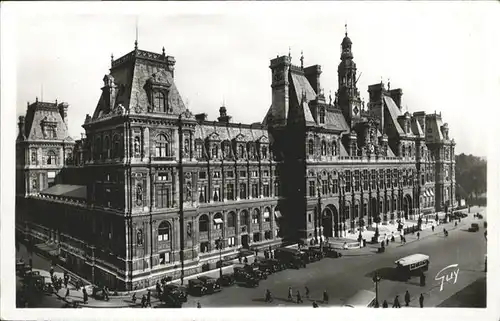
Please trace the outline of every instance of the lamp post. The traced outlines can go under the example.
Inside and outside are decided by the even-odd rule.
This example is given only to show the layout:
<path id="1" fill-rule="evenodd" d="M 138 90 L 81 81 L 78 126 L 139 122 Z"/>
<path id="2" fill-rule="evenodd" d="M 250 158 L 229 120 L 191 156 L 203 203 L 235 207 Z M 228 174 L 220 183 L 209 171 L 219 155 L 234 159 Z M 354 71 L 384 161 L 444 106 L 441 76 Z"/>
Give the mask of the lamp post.
<path id="1" fill-rule="evenodd" d="M 375 292 L 376 296 L 375 301 L 376 299 L 375 306 L 378 307 L 379 307 L 378 292 L 378 284 L 381 280 L 381 278 L 377 272 L 376 272 L 373 277 L 372 279 L 375 284 Z"/>
<path id="2" fill-rule="evenodd" d="M 223 275 L 222 268 L 222 246 L 223 242 L 222 237 L 219 237 L 218 241 L 217 239 L 217 247 L 219 250 L 219 271 L 220 277 L 221 279 Z"/>

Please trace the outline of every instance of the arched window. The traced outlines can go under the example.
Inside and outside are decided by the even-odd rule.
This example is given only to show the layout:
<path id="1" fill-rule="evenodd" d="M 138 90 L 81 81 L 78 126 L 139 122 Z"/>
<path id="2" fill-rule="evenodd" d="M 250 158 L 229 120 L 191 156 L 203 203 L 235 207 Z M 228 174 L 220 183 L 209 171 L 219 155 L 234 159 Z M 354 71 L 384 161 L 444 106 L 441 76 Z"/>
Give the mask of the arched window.
<path id="1" fill-rule="evenodd" d="M 190 141 L 187 137 L 184 141 L 184 157 L 190 157 Z"/>
<path id="2" fill-rule="evenodd" d="M 267 159 L 268 157 L 268 151 L 267 146 L 263 146 L 262 149 L 262 159 Z"/>
<path id="3" fill-rule="evenodd" d="M 321 154 L 322 156 L 326 156 L 327 150 L 326 142 L 323 140 L 321 143 Z"/>
<path id="4" fill-rule="evenodd" d="M 154 106 L 154 110 L 158 112 L 164 112 L 166 111 L 165 106 L 165 97 L 163 93 L 161 92 L 155 92 L 154 95 L 153 102 Z"/>
<path id="5" fill-rule="evenodd" d="M 234 228 L 236 225 L 236 217 L 234 212 L 229 212 L 227 216 L 227 227 L 232 228 Z"/>
<path id="6" fill-rule="evenodd" d="M 228 141 L 224 141 L 222 144 L 223 152 L 223 157 L 226 158 L 230 157 L 230 143 Z"/>
<path id="7" fill-rule="evenodd" d="M 171 232 L 170 225 L 167 221 L 164 221 L 160 223 L 158 229 L 158 241 L 169 241 Z"/>
<path id="8" fill-rule="evenodd" d="M 314 142 L 311 138 L 308 142 L 308 153 L 309 155 L 313 155 L 314 153 Z"/>
<path id="9" fill-rule="evenodd" d="M 270 222 L 270 209 L 271 208 L 267 207 L 264 210 L 264 212 L 263 216 L 264 222 Z"/>
<path id="10" fill-rule="evenodd" d="M 38 157 L 36 148 L 35 150 L 34 148 L 31 152 L 31 164 L 33 165 L 37 165 L 38 161 Z"/>
<path id="11" fill-rule="evenodd" d="M 121 155 L 120 150 L 120 137 L 117 135 L 116 134 L 113 138 L 113 157 L 116 158 L 120 156 Z"/>
<path id="12" fill-rule="evenodd" d="M 156 137 L 155 148 L 155 153 L 156 157 L 164 157 L 168 156 L 169 152 L 169 142 L 164 134 L 160 134 Z"/>
<path id="13" fill-rule="evenodd" d="M 214 229 L 217 230 L 221 230 L 223 227 L 223 223 L 224 223 L 222 214 L 220 213 L 218 213 L 214 215 L 213 224 Z"/>
<path id="14" fill-rule="evenodd" d="M 260 222 L 260 211 L 258 209 L 254 209 L 252 216 L 252 223 L 255 224 L 259 224 Z"/>
<path id="15" fill-rule="evenodd" d="M 319 111 L 319 120 L 320 124 L 324 124 L 325 122 L 325 108 L 320 108 Z"/>
<path id="16" fill-rule="evenodd" d="M 47 152 L 47 165 L 57 165 L 56 153 L 53 151 L 51 150 Z"/>
<path id="17" fill-rule="evenodd" d="M 337 143 L 334 141 L 332 144 L 332 155 L 335 156 L 337 155 Z"/>
<path id="18" fill-rule="evenodd" d="M 200 216 L 199 221 L 199 231 L 202 232 L 208 232 L 208 216 L 205 214 L 204 214 Z"/>
<path id="19" fill-rule="evenodd" d="M 105 136 L 104 141 L 104 146 L 103 144 L 104 150 L 103 148 L 104 153 L 104 157 L 105 159 L 109 159 L 111 156 L 111 151 L 110 140 L 108 136 Z"/>
<path id="20" fill-rule="evenodd" d="M 244 157 L 244 146 L 240 144 L 238 147 L 238 158 L 243 159 Z"/>
<path id="21" fill-rule="evenodd" d="M 249 221 L 248 212 L 245 210 L 244 210 L 240 212 L 240 225 L 243 226 L 249 225 Z"/>
<path id="22" fill-rule="evenodd" d="M 217 159 L 218 157 L 218 145 L 214 144 L 212 146 L 212 159 Z"/>
<path id="23" fill-rule="evenodd" d="M 142 245 L 143 243 L 143 234 L 142 229 L 138 229 L 137 232 L 137 245 Z"/>

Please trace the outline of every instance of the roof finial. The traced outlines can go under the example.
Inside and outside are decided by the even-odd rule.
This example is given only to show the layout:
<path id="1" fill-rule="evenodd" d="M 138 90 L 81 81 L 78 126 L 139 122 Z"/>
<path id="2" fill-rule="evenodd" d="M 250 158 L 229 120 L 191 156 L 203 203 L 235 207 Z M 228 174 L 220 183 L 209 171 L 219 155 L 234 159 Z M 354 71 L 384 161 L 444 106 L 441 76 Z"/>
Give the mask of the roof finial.
<path id="1" fill-rule="evenodd" d="M 136 23 L 135 30 L 136 28 L 135 32 L 136 30 L 135 39 L 135 50 L 139 49 L 138 48 L 138 19 L 136 16 Z"/>
<path id="2" fill-rule="evenodd" d="M 332 100 L 331 89 L 329 92 L 329 105 L 332 105 Z"/>
<path id="3" fill-rule="evenodd" d="M 388 78 L 388 90 L 390 90 L 390 78 Z"/>
<path id="4" fill-rule="evenodd" d="M 162 52 L 163 56 L 165 56 L 165 49 L 163 45 Z"/>
<path id="5" fill-rule="evenodd" d="M 301 65 L 301 69 L 305 68 L 304 67 L 303 63 L 304 61 L 303 51 L 301 51 L 301 59 L 300 57 Z"/>
<path id="6" fill-rule="evenodd" d="M 291 48 L 289 45 L 289 51 L 288 56 L 291 61 Z"/>
<path id="7" fill-rule="evenodd" d="M 112 52 L 111 57 L 111 62 L 112 64 L 114 60 L 114 56 Z"/>
<path id="8" fill-rule="evenodd" d="M 346 22 L 345 24 L 345 36 L 347 36 L 348 35 L 347 24 Z"/>

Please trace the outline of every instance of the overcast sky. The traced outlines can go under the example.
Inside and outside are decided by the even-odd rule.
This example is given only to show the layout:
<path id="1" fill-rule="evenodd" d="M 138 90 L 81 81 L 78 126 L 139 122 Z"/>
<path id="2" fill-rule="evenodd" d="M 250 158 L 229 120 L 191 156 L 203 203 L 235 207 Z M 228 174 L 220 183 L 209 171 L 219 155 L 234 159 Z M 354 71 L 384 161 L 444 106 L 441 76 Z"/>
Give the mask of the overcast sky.
<path id="1" fill-rule="evenodd" d="M 17 38 L 17 81 L 17 115 L 25 114 L 27 102 L 33 102 L 37 96 L 45 101 L 64 101 L 69 103 L 69 128 L 71 136 L 78 136 L 84 130 L 81 126 L 87 113 L 92 114 L 100 97 L 103 77 L 109 70 L 112 53 L 116 59 L 133 50 L 137 17 L 140 49 L 161 53 L 162 47 L 177 60 L 175 78 L 179 91 L 193 113 L 207 112 L 211 120 L 215 119 L 223 100 L 234 122 L 250 123 L 262 121 L 271 103 L 271 73 L 268 60 L 287 53 L 290 46 L 293 63 L 299 65 L 300 51 L 304 52 L 304 65 L 321 64 L 323 71 L 321 82 L 326 95 L 337 90 L 337 67 L 340 61 L 340 44 L 344 35 L 344 24 L 347 23 L 360 78 L 357 88 L 368 102 L 367 86 L 390 78 L 391 88 L 403 88 L 403 104 L 410 111 L 442 112 L 443 121 L 450 124 L 450 134 L 457 142 L 456 152 L 483 156 L 487 154 L 488 125 L 499 107 L 499 25 L 493 18 L 498 9 L 498 3 L 415 3 L 411 2 L 359 3 L 342 2 L 294 3 L 277 2 L 273 3 L 195 3 L 191 4 L 165 3 L 127 5 L 114 3 L 56 4 L 16 4 L 16 21 L 11 27 Z"/>

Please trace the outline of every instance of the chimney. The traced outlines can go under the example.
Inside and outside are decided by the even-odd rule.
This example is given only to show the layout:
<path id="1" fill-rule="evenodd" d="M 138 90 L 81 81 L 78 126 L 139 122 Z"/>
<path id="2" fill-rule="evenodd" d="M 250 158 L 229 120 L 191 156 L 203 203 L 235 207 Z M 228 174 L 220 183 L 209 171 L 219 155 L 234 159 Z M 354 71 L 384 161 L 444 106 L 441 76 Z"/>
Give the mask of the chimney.
<path id="1" fill-rule="evenodd" d="M 306 78 L 309 82 L 316 93 L 316 95 L 319 95 L 321 90 L 320 81 L 320 76 L 322 72 L 321 67 L 320 65 L 314 65 L 303 69 Z"/>
<path id="2" fill-rule="evenodd" d="M 18 122 L 19 130 L 19 136 L 23 138 L 25 138 L 25 116 L 19 116 L 19 124 Z"/>
<path id="3" fill-rule="evenodd" d="M 390 96 L 401 111 L 401 103 L 402 93 L 402 89 L 398 88 L 399 89 L 394 89 L 389 91 Z"/>
<path id="4" fill-rule="evenodd" d="M 379 120 L 379 129 L 381 133 L 384 133 L 384 128 L 385 124 L 384 119 L 384 107 L 383 96 L 385 92 L 385 88 L 383 82 L 376 84 L 368 86 L 369 98 L 368 109 L 371 114 Z"/>
<path id="5" fill-rule="evenodd" d="M 63 122 L 66 122 L 67 118 L 67 113 L 69 105 L 68 104 L 63 102 L 64 103 L 59 104 L 58 106 L 59 112 L 62 118 Z"/>
<path id="6" fill-rule="evenodd" d="M 229 123 L 229 122 L 231 118 L 232 117 L 227 115 L 227 110 L 225 106 L 221 106 L 219 110 L 220 116 L 218 117 L 218 121 L 224 123 Z"/>
<path id="7" fill-rule="evenodd" d="M 207 117 L 207 114 L 205 113 L 199 113 L 201 114 L 196 114 L 195 117 L 196 121 L 200 123 L 206 121 Z"/>

